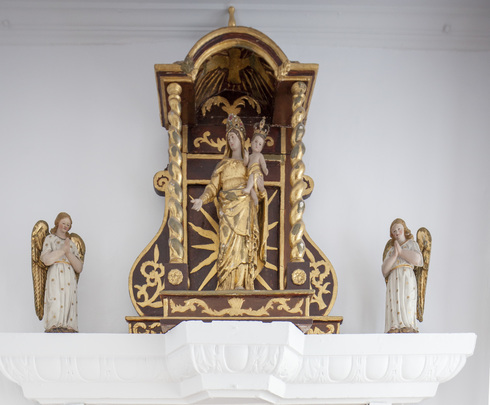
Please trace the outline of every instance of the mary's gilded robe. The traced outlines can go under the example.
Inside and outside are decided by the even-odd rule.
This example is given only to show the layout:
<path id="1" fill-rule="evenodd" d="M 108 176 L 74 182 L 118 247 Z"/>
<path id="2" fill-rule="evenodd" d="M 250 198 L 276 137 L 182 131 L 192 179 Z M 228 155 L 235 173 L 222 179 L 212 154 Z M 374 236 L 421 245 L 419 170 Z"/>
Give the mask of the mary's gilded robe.
<path id="1" fill-rule="evenodd" d="M 204 205 L 217 197 L 217 206 L 219 225 L 219 249 L 217 263 L 217 290 L 230 290 L 240 288 L 254 290 L 254 281 L 260 270 L 265 253 L 265 247 L 267 236 L 267 225 L 258 223 L 257 209 L 250 195 L 243 192 L 248 180 L 247 169 L 241 160 L 225 158 L 215 168 L 210 181 L 201 197 Z M 265 216 L 264 221 L 268 220 Z"/>

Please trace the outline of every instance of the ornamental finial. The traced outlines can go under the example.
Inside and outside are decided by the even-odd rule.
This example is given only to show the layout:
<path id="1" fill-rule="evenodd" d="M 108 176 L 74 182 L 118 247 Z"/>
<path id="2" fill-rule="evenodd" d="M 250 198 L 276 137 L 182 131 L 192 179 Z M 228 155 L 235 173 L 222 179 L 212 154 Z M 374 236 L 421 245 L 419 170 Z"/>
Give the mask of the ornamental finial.
<path id="1" fill-rule="evenodd" d="M 229 17 L 228 26 L 230 27 L 234 27 L 236 26 L 236 22 L 234 16 L 235 8 L 232 6 L 231 5 L 228 9 L 229 13 Z"/>

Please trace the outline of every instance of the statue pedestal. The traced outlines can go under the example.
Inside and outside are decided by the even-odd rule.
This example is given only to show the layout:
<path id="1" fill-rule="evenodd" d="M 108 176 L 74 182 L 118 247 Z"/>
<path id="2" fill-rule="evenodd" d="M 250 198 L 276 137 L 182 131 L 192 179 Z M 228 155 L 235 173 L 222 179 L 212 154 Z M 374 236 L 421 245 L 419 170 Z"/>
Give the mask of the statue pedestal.
<path id="1" fill-rule="evenodd" d="M 161 295 L 163 306 L 163 317 L 160 322 L 163 334 L 181 322 L 188 320 L 201 320 L 207 322 L 215 320 L 259 320 L 263 322 L 287 321 L 292 323 L 305 333 L 310 330 L 315 319 L 309 316 L 310 298 L 315 294 L 313 290 L 299 290 L 268 291 L 246 290 L 218 291 L 167 291 Z M 328 317 L 324 317 L 326 322 Z"/>
<path id="2" fill-rule="evenodd" d="M 472 355 L 476 340 L 476 334 L 432 334 L 306 335 L 289 322 L 227 321 L 190 321 L 181 323 L 165 334 L 60 334 L 0 333 L 0 371 L 11 380 L 20 385 L 26 398 L 45 404 L 166 404 L 302 404 L 334 404 L 415 403 L 435 395 L 438 385 L 451 379 L 463 368 L 467 357 Z"/>
<path id="3" fill-rule="evenodd" d="M 254 290 L 208 291 L 195 291 L 169 290 L 161 294 L 163 317 L 126 317 L 130 333 L 165 333 L 183 321 L 200 320 L 207 322 L 218 320 L 234 321 L 239 320 L 270 322 L 283 321 L 291 322 L 304 332 L 310 334 L 337 333 L 344 318 L 332 316 L 310 316 L 310 299 L 314 294 L 314 290 L 297 289 L 293 290 L 278 290 L 274 291 Z"/>

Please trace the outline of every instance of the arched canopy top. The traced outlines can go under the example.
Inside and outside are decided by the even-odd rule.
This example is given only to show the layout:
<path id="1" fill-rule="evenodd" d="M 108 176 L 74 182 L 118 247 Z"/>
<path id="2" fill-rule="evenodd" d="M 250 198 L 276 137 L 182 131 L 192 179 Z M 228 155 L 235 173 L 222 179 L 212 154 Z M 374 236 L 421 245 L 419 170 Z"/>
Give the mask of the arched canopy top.
<path id="1" fill-rule="evenodd" d="M 194 125 L 206 104 L 230 92 L 240 97 L 245 96 L 261 107 L 261 114 L 270 115 L 274 125 L 290 126 L 291 114 L 291 88 L 295 81 L 304 82 L 307 89 L 304 107 L 307 115 L 318 69 L 318 64 L 306 64 L 290 61 L 276 43 L 262 32 L 249 27 L 228 26 L 210 32 L 197 41 L 187 55 L 184 61 L 171 64 L 156 64 L 155 69 L 159 94 L 162 123 L 164 127 L 169 128 L 167 114 L 171 110 L 167 98 L 167 86 L 173 83 L 179 84 L 182 89 L 180 96 L 182 101 L 181 119 L 184 125 Z"/>
<path id="2" fill-rule="evenodd" d="M 224 50 L 235 47 L 247 49 L 256 54 L 267 62 L 274 72 L 274 76 L 278 79 L 289 71 L 290 67 L 290 62 L 286 56 L 276 43 L 260 31 L 247 27 L 224 27 L 211 32 L 200 39 L 189 52 L 184 63 L 192 69 L 188 72 L 194 80 L 201 66 L 211 56 Z"/>

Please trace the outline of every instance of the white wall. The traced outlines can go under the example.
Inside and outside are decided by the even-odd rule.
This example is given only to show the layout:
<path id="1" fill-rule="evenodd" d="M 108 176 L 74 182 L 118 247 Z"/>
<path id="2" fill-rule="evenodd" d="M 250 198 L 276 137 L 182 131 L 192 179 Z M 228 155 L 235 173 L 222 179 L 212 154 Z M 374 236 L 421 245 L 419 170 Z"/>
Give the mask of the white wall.
<path id="1" fill-rule="evenodd" d="M 384 281 L 380 271 L 381 256 L 392 219 L 402 216 L 414 232 L 422 225 L 430 229 L 434 240 L 427 294 L 425 319 L 420 332 L 476 332 L 478 336 L 476 351 L 458 377 L 441 386 L 436 398 L 425 401 L 424 405 L 487 404 L 488 392 L 489 339 L 490 193 L 488 176 L 490 172 L 490 53 L 410 51 L 363 49 L 315 49 L 307 45 L 294 46 L 276 36 L 272 37 L 290 59 L 321 64 L 308 121 L 305 140 L 307 173 L 315 180 L 315 191 L 308 201 L 305 221 L 310 235 L 333 262 L 339 281 L 339 294 L 331 315 L 344 315 L 343 333 L 382 333 L 384 322 Z M 42 323 L 35 317 L 30 269 L 30 231 L 39 218 L 52 223 L 58 211 L 68 211 L 74 220 L 73 231 L 83 236 L 87 246 L 86 261 L 79 288 L 80 332 L 127 333 L 125 315 L 136 315 L 128 295 L 128 275 L 134 260 L 160 228 L 165 201 L 153 192 L 152 176 L 167 165 L 166 131 L 160 125 L 153 65 L 183 59 L 198 37 L 190 41 L 123 46 L 37 47 L 0 47 L 0 135 L 1 235 L 0 332 L 43 332 Z M 18 387 L 0 375 L 0 402 L 15 405 L 29 404 Z"/>

